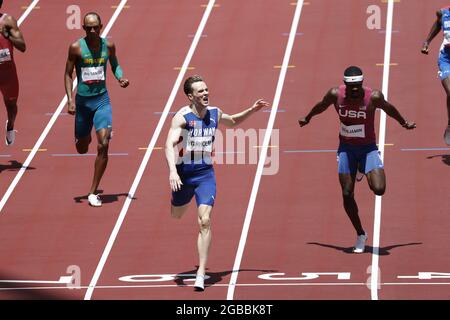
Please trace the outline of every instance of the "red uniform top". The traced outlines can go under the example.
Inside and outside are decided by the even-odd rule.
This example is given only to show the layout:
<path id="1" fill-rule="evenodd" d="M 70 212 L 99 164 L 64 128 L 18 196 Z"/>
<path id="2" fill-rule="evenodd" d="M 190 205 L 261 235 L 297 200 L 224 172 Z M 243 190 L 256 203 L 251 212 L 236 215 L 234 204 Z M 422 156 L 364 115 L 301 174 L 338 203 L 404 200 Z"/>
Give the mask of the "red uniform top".
<path id="1" fill-rule="evenodd" d="M 0 34 L 0 68 L 10 67 L 14 64 L 13 49 L 13 45 L 11 41 L 7 38 L 4 37 L 3 34 Z M 4 19 L 6 18 L 6 14 L 2 14 L 0 17 L 0 26 L 4 26 Z"/>
<path id="2" fill-rule="evenodd" d="M 375 108 L 368 112 L 368 107 L 371 97 L 372 89 L 363 86 L 364 92 L 364 98 L 359 101 L 354 102 L 346 98 L 345 85 L 341 85 L 339 88 L 338 98 L 335 107 L 340 119 L 340 132 L 339 137 L 341 142 L 353 145 L 362 145 L 376 143 L 375 131 L 374 128 Z"/>
<path id="3" fill-rule="evenodd" d="M 17 76 L 16 67 L 14 62 L 13 49 L 13 45 L 9 38 L 5 38 L 3 34 L 0 34 L 0 91 L 4 99 L 8 100 L 17 99 L 19 92 L 19 85 Z M 0 26 L 4 26 L 4 19 L 6 18 L 6 14 L 2 14 L 0 17 Z"/>

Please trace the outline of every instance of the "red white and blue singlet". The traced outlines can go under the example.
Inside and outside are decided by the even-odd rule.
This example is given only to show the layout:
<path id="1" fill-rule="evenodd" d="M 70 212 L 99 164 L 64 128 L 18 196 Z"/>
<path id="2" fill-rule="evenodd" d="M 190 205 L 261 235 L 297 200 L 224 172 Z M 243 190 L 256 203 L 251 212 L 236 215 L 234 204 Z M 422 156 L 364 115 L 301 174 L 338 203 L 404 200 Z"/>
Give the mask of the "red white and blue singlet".
<path id="1" fill-rule="evenodd" d="M 368 110 L 372 89 L 364 87 L 364 99 L 356 103 L 346 98 L 345 92 L 346 86 L 342 85 L 337 89 L 339 90 L 337 102 L 335 108 L 339 116 L 340 122 L 340 132 L 339 137 L 341 142 L 354 145 L 360 145 L 376 143 L 376 140 L 374 126 L 375 108 Z"/>
<path id="2" fill-rule="evenodd" d="M 177 171 L 183 184 L 178 192 L 172 192 L 172 205 L 177 206 L 188 204 L 194 195 L 198 206 L 203 204 L 213 206 L 216 194 L 216 183 L 212 160 L 213 146 L 215 133 L 219 122 L 219 109 L 216 107 L 208 107 L 205 116 L 201 118 L 194 114 L 189 106 L 185 106 L 178 111 L 185 119 L 186 124 L 181 136 L 181 148 L 177 162 Z"/>
<path id="3" fill-rule="evenodd" d="M 439 52 L 438 61 L 438 65 L 439 69 L 438 74 L 441 80 L 443 80 L 450 76 L 450 7 L 445 7 L 440 10 L 442 15 L 441 20 L 442 29 L 444 38 Z"/>
<path id="4" fill-rule="evenodd" d="M 382 169 L 383 165 L 376 143 L 376 139 L 374 127 L 375 113 L 375 108 L 368 109 L 372 93 L 370 88 L 364 87 L 364 98 L 356 102 L 346 98 L 345 85 L 341 85 L 338 89 L 338 98 L 335 107 L 340 119 L 340 132 L 339 134 L 340 142 L 338 150 L 338 174 L 356 174 L 356 170 L 366 174 L 375 169 Z"/>

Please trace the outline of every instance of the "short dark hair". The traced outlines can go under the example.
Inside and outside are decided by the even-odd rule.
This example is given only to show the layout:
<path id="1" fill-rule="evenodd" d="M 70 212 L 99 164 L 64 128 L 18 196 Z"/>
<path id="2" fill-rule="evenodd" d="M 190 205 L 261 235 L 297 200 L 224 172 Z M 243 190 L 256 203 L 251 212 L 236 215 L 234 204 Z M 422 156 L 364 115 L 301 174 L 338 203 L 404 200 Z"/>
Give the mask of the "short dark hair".
<path id="1" fill-rule="evenodd" d="M 94 12 L 89 12 L 84 16 L 83 23 L 84 24 L 86 17 L 92 15 L 96 16 L 97 20 L 98 19 L 100 25 L 101 23 L 101 19 L 98 13 Z"/>
<path id="2" fill-rule="evenodd" d="M 192 88 L 192 84 L 196 82 L 200 82 L 204 81 L 202 77 L 198 75 L 194 75 L 194 76 L 189 77 L 185 80 L 184 85 L 184 92 L 186 95 L 191 94 L 192 94 L 193 90 Z"/>
<path id="3" fill-rule="evenodd" d="M 355 66 L 349 66 L 344 72 L 344 76 L 349 77 L 354 76 L 358 76 L 363 75 L 363 73 L 361 69 L 359 67 Z"/>
<path id="4" fill-rule="evenodd" d="M 3 1 L 4 0 L 0 0 L 0 7 L 2 7 Z"/>

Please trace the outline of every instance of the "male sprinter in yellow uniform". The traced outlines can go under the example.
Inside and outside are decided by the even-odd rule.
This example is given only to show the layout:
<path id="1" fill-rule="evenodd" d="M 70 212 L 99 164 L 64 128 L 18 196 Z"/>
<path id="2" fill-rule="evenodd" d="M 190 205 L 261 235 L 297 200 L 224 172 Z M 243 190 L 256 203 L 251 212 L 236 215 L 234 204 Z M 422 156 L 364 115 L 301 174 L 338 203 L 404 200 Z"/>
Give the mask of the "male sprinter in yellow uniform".
<path id="1" fill-rule="evenodd" d="M 106 66 L 109 59 L 113 72 L 121 87 L 126 88 L 130 82 L 124 78 L 115 53 L 116 49 L 114 43 L 100 36 L 100 31 L 102 27 L 100 16 L 93 11 L 84 16 L 83 28 L 86 33 L 86 37 L 82 38 L 71 44 L 65 70 L 65 87 L 68 100 L 68 113 L 75 116 L 75 128 L 76 148 L 78 153 L 83 154 L 87 153 L 91 138 L 92 125 L 95 125 L 97 140 L 97 154 L 93 180 L 88 196 L 89 205 L 97 207 L 102 205 L 101 199 L 96 193 L 99 184 L 107 165 L 109 141 L 111 137 L 112 125 L 112 113 L 110 100 L 106 87 Z M 72 75 L 75 66 L 78 80 L 78 88 L 74 104 L 72 97 Z"/>

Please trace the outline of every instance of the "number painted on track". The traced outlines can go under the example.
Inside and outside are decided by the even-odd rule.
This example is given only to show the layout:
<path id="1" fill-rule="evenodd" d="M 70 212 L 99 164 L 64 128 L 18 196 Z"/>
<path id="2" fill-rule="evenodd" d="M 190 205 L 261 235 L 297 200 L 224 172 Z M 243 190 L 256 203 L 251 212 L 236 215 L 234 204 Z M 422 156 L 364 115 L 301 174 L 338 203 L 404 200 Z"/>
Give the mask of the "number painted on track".
<path id="1" fill-rule="evenodd" d="M 450 277 L 450 273 L 432 272 L 418 272 L 418 275 L 416 276 L 397 276 L 398 278 L 403 279 L 419 279 L 423 280 L 436 279 L 449 279 Z"/>
<path id="2" fill-rule="evenodd" d="M 178 278 L 185 278 L 184 281 L 195 281 L 196 274 L 150 274 L 148 275 L 133 275 L 123 276 L 119 278 L 120 281 L 129 282 L 156 282 L 173 281 Z M 205 279 L 209 279 L 210 277 L 211 276 L 205 275 Z"/>
<path id="3" fill-rule="evenodd" d="M 277 280 L 288 281 L 307 280 L 311 280 L 319 278 L 321 276 L 337 276 L 338 281 L 339 280 L 349 280 L 352 273 L 348 272 L 303 272 L 301 277 L 284 277 L 285 273 L 271 273 L 259 275 L 258 278 L 266 280 Z"/>

